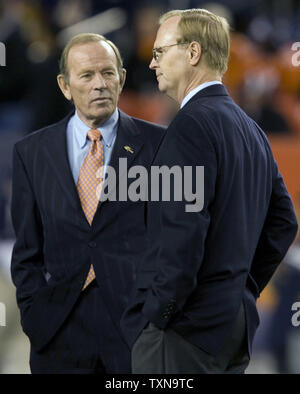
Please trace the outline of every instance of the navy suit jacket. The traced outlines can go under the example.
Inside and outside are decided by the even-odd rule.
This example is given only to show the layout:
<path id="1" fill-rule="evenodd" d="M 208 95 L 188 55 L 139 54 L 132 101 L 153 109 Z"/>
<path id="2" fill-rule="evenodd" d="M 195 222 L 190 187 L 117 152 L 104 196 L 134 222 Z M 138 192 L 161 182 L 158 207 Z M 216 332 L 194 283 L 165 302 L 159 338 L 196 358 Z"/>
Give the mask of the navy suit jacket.
<path id="1" fill-rule="evenodd" d="M 297 223 L 291 200 L 275 162 L 266 136 L 256 123 L 251 119 L 232 101 L 223 85 L 213 85 L 197 93 L 178 113 L 170 125 L 153 162 L 154 166 L 178 166 L 183 170 L 183 166 L 193 166 L 193 190 L 196 190 L 195 166 L 204 166 L 204 204 L 201 212 L 185 212 L 187 200 L 177 201 L 172 194 L 169 202 L 148 202 L 147 207 L 147 221 L 149 240 L 148 252 L 139 268 L 136 285 L 128 307 L 122 318 L 121 326 L 129 346 L 133 345 L 139 333 L 148 321 L 163 329 L 169 326 L 197 346 L 212 354 L 218 354 L 229 334 L 242 301 L 246 312 L 249 351 L 259 319 L 256 308 L 256 299 L 268 282 L 286 253 L 297 232 Z"/>
<path id="2" fill-rule="evenodd" d="M 121 201 L 106 201 L 99 204 L 91 226 L 88 223 L 82 209 L 68 160 L 66 141 L 66 129 L 70 115 L 58 123 L 42 129 L 29 135 L 15 144 L 13 163 L 13 190 L 11 210 L 16 239 L 13 251 L 11 268 L 12 278 L 17 290 L 17 300 L 21 313 L 21 323 L 34 349 L 39 351 L 51 340 L 68 315 L 79 296 L 91 264 L 93 264 L 97 279 L 105 302 L 117 327 L 128 300 L 128 296 L 135 280 L 137 268 L 146 246 L 145 239 L 145 202 Z M 118 179 L 119 158 L 127 158 L 128 168 L 137 165 L 149 167 L 164 133 L 163 127 L 130 117 L 120 111 L 120 116 L 117 136 L 109 165 L 117 170 L 117 197 L 119 188 Z M 124 149 L 126 145 L 131 146 L 131 152 Z"/>

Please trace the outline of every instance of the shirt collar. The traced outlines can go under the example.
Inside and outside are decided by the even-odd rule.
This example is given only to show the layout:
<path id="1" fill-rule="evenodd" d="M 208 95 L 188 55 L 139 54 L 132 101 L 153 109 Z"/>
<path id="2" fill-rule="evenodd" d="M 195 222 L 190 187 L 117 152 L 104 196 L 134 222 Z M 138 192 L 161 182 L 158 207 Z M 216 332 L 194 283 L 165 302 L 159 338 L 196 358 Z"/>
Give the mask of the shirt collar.
<path id="1" fill-rule="evenodd" d="M 211 81 L 203 83 L 198 86 L 189 92 L 184 98 L 181 104 L 180 108 L 181 108 L 196 94 L 201 90 L 209 86 L 217 84 L 222 84 L 222 82 L 215 80 L 213 81 Z"/>
<path id="2" fill-rule="evenodd" d="M 104 144 L 109 147 L 113 144 L 114 138 L 116 134 L 119 117 L 119 112 L 117 108 L 116 109 L 108 120 L 102 125 L 98 129 L 101 133 L 103 140 Z M 74 120 L 74 125 L 75 137 L 79 147 L 82 149 L 87 142 L 87 133 L 91 128 L 82 121 L 78 115 L 77 111 L 75 111 Z"/>

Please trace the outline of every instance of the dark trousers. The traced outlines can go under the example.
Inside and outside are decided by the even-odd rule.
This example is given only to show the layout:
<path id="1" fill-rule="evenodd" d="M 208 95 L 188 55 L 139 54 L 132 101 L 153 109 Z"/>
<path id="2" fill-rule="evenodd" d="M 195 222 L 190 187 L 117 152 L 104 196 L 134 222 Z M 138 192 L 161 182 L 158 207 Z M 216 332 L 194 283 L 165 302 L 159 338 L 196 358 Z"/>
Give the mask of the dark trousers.
<path id="1" fill-rule="evenodd" d="M 108 310 L 109 306 L 104 303 L 97 283 L 94 280 L 80 295 L 72 311 L 54 337 L 45 348 L 38 352 L 31 348 L 30 361 L 31 373 L 70 374 L 93 374 L 116 373 L 131 373 L 131 369 L 130 350 L 123 340 L 110 317 Z"/>
<path id="2" fill-rule="evenodd" d="M 147 325 L 138 338 L 132 349 L 132 372 L 136 374 L 200 374 L 219 373 L 238 374 L 244 372 L 249 363 L 249 359 L 246 341 L 246 324 L 243 304 L 240 309 L 231 333 L 224 345 L 220 353 L 216 356 L 207 353 L 186 340 L 172 329 L 160 330 L 151 323 Z"/>

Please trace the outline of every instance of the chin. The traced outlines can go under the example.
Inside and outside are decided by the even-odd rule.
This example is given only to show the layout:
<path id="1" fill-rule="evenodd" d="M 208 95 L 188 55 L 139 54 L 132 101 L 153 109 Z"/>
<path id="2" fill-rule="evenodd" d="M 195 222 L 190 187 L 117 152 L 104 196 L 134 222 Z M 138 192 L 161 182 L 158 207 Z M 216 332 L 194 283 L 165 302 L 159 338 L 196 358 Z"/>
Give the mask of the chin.
<path id="1" fill-rule="evenodd" d="M 99 113 L 95 114 L 95 119 L 99 120 L 99 122 L 100 120 L 102 124 L 103 123 L 110 118 L 111 114 L 112 115 L 114 111 L 114 109 L 107 109 L 106 111 L 102 111 Z"/>
<path id="2" fill-rule="evenodd" d="M 161 93 L 166 93 L 166 87 L 164 85 L 158 84 L 158 88 Z"/>

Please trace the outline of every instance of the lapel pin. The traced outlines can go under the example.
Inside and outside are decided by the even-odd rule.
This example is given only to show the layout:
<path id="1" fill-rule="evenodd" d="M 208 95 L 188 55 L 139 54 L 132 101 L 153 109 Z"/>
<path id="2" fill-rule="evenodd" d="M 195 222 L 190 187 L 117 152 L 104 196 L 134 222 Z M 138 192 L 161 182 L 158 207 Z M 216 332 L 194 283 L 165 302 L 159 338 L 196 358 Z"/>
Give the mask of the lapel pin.
<path id="1" fill-rule="evenodd" d="M 125 147 L 124 145 L 124 149 L 132 154 L 134 153 L 134 152 L 130 146 L 126 145 Z"/>

